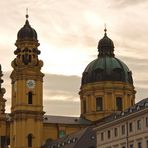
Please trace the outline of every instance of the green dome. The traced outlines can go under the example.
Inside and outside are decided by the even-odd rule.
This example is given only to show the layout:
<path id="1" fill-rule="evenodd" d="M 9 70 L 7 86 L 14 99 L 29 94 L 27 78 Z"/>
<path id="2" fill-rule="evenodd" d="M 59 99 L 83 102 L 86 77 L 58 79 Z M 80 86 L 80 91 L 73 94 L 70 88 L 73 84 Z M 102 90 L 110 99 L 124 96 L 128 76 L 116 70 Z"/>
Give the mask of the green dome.
<path id="1" fill-rule="evenodd" d="M 106 32 L 106 28 L 105 30 L 105 34 L 103 38 L 99 41 L 98 48 L 99 53 L 98 58 L 91 62 L 86 68 L 83 73 L 82 80 L 82 85 L 84 84 L 96 82 L 105 81 L 117 81 L 124 82 L 128 83 L 133 84 L 132 73 L 129 69 L 126 64 L 124 64 L 121 60 L 117 59 L 114 55 L 114 46 L 113 42 L 109 37 L 108 39 Z"/>
<path id="2" fill-rule="evenodd" d="M 84 84 L 96 82 L 103 81 L 119 81 L 133 84 L 132 75 L 132 74 L 128 67 L 120 60 L 114 57 L 98 57 L 98 58 L 91 62 L 86 68 L 83 73 L 82 81 L 82 85 Z"/>

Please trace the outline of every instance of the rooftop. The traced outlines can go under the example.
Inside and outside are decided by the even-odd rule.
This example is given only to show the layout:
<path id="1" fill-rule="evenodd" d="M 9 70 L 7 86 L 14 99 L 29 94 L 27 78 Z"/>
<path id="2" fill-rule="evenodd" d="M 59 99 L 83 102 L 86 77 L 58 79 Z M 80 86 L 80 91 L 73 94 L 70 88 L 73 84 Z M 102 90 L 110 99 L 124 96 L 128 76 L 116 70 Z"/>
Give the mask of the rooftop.
<path id="1" fill-rule="evenodd" d="M 90 125 L 92 122 L 86 119 L 79 117 L 74 117 L 60 116 L 45 115 L 44 114 L 44 118 L 43 122 L 46 123 L 51 123 L 56 124 L 54 123 L 63 124 L 75 124 L 86 125 Z"/>

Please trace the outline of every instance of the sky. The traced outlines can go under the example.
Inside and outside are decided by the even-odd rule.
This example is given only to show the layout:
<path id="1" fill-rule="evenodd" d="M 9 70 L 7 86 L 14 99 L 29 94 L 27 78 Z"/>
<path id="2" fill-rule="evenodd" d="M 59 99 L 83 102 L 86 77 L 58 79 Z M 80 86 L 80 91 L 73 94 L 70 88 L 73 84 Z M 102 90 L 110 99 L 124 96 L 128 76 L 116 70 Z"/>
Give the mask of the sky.
<path id="1" fill-rule="evenodd" d="M 137 92 L 136 97 L 136 102 L 144 98 L 148 97 L 148 21 L 147 17 L 148 11 L 148 0 L 98 0 L 32 0 L 8 0 L 10 1 L 0 0 L 0 6 L 1 21 L 0 28 L 0 62 L 4 75 L 3 77 L 4 81 L 3 85 L 6 89 L 5 97 L 7 101 L 6 106 L 6 111 L 10 113 L 11 95 L 11 81 L 9 77 L 12 70 L 11 61 L 15 58 L 14 51 L 16 49 L 15 44 L 17 33 L 21 27 L 23 27 L 25 20 L 26 8 L 29 8 L 29 21 L 32 27 L 37 31 L 41 54 L 39 58 L 45 62 L 41 72 L 45 73 L 44 82 L 44 108 L 46 114 L 55 115 L 79 116 L 80 112 L 79 91 L 81 83 L 81 77 L 84 70 L 87 65 L 98 56 L 97 47 L 98 41 L 104 36 L 104 24 L 106 24 L 108 37 L 109 37 L 113 40 L 115 47 L 115 56 L 125 62 L 133 73 L 134 85 Z"/>

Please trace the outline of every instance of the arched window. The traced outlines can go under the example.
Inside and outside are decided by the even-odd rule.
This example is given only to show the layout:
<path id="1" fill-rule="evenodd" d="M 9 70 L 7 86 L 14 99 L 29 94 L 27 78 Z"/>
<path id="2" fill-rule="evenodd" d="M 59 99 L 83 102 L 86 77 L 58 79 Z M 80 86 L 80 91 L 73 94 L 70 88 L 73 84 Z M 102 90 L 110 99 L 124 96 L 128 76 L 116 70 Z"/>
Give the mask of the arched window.
<path id="1" fill-rule="evenodd" d="M 122 111 L 122 98 L 121 97 L 117 97 L 116 100 L 116 105 L 117 111 Z"/>
<path id="2" fill-rule="evenodd" d="M 103 109 L 103 102 L 102 97 L 97 97 L 96 100 L 96 111 L 102 111 Z"/>
<path id="3" fill-rule="evenodd" d="M 22 60 L 23 64 L 25 60 L 25 56 L 23 55 L 22 55 Z"/>
<path id="4" fill-rule="evenodd" d="M 31 148 L 32 146 L 32 134 L 28 134 L 28 138 L 27 136 L 28 140 L 28 147 Z"/>
<path id="5" fill-rule="evenodd" d="M 34 102 L 32 100 L 33 96 L 32 92 L 28 92 L 28 104 L 32 104 Z"/>

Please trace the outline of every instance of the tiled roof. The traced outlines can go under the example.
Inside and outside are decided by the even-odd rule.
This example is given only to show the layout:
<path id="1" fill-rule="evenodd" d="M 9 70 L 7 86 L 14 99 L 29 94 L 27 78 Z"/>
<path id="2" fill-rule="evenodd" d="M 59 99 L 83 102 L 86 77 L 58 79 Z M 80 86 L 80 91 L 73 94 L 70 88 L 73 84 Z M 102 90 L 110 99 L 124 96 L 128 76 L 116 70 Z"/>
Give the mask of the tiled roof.
<path id="1" fill-rule="evenodd" d="M 43 123 L 51 123 L 66 124 L 77 124 L 86 125 L 90 125 L 92 122 L 86 119 L 85 119 L 78 117 L 72 117 L 62 116 L 58 116 L 44 115 L 44 118 Z"/>
<path id="2" fill-rule="evenodd" d="M 47 142 L 44 146 L 41 147 L 43 148 L 61 148 L 59 147 L 66 148 L 95 148 L 96 146 L 96 134 L 94 130 L 93 131 L 93 127 L 88 127 L 80 131 L 65 137 L 60 139 L 54 140 L 56 141 L 51 141 Z"/>

